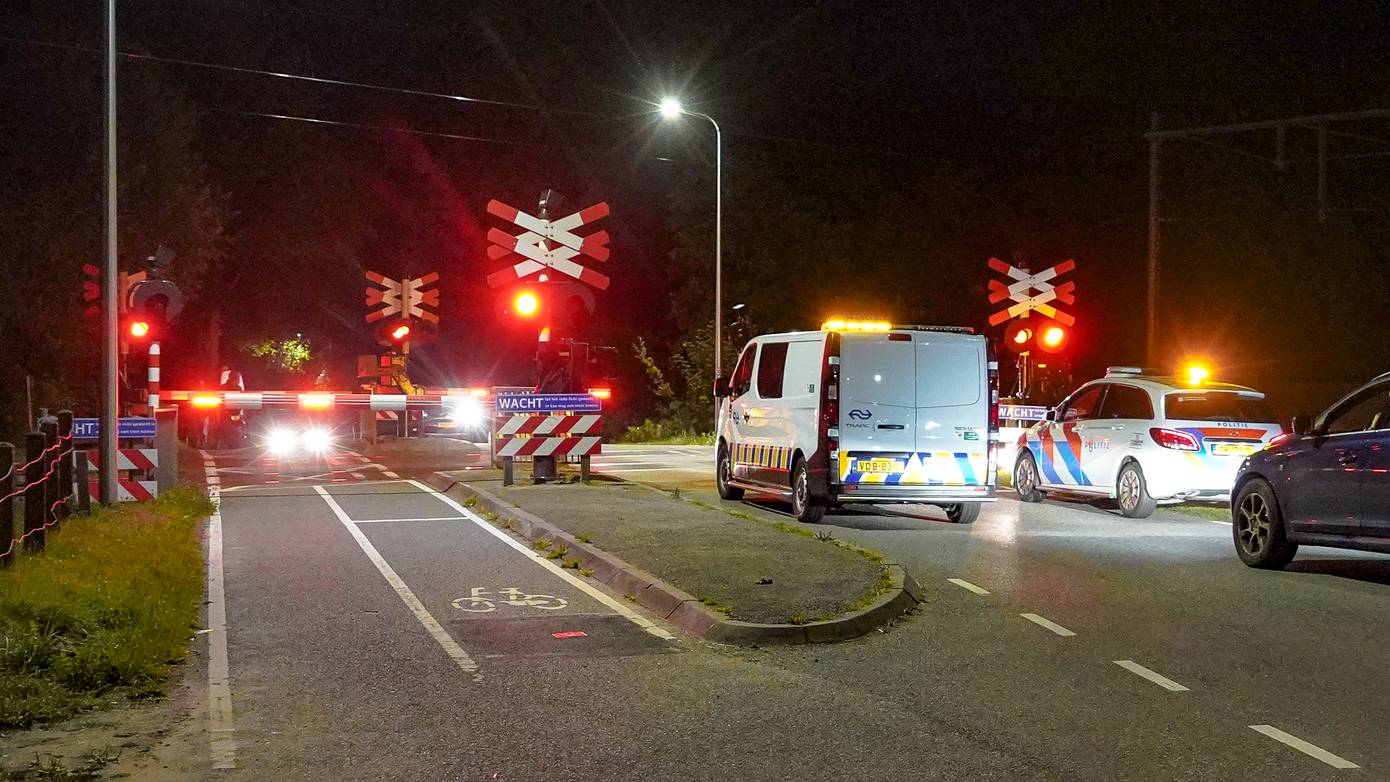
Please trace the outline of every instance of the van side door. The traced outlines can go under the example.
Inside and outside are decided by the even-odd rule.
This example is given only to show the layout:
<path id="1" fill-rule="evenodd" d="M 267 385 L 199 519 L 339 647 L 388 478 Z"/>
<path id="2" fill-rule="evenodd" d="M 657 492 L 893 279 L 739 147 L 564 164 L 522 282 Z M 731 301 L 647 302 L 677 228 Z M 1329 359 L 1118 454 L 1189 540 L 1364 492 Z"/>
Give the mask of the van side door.
<path id="1" fill-rule="evenodd" d="M 748 469 L 750 462 L 745 458 L 749 450 L 746 446 L 748 435 L 748 422 L 751 416 L 753 372 L 759 344 L 753 342 L 748 344 L 739 359 L 730 381 L 730 392 L 726 407 L 726 425 L 734 478 L 748 479 Z"/>

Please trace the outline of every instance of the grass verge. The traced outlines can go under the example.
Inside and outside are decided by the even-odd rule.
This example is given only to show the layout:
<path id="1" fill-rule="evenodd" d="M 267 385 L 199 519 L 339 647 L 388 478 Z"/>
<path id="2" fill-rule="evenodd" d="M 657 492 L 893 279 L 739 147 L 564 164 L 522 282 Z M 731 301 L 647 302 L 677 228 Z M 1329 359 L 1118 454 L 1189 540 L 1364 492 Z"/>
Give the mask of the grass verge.
<path id="1" fill-rule="evenodd" d="M 53 721 L 128 698 L 159 694 L 170 664 L 183 659 L 194 627 L 203 585 L 203 557 L 196 526 L 214 509 L 205 496 L 194 488 L 180 486 L 151 503 L 98 509 L 91 517 L 70 517 L 58 532 L 50 533 L 45 554 L 18 559 L 12 568 L 0 572 L 0 730 Z"/>

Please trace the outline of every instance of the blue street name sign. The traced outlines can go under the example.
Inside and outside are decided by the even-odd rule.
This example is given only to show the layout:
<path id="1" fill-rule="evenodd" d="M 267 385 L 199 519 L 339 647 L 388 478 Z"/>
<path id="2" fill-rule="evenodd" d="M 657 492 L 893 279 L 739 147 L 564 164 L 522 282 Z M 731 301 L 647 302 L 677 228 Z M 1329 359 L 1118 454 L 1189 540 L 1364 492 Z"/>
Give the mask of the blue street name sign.
<path id="1" fill-rule="evenodd" d="M 501 394 L 496 397 L 495 408 L 498 413 L 559 412 L 579 412 L 594 413 L 601 412 L 602 407 L 600 400 L 588 394 Z"/>
<path id="2" fill-rule="evenodd" d="M 141 417 L 124 417 L 119 419 L 118 439 L 145 439 L 155 437 L 157 427 L 155 418 Z M 100 438 L 100 418 L 73 418 L 73 434 L 75 440 L 94 440 Z"/>

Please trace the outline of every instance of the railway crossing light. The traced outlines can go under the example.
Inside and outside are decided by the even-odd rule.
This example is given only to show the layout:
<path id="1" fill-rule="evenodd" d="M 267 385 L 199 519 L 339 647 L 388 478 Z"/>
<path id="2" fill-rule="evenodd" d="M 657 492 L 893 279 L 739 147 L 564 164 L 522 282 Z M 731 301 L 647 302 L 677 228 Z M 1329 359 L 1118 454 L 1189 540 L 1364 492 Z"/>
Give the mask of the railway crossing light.
<path id="1" fill-rule="evenodd" d="M 142 340 L 148 336 L 151 330 L 151 327 L 148 321 L 137 319 L 129 322 L 127 330 L 129 334 L 132 338 Z"/>
<path id="2" fill-rule="evenodd" d="M 409 325 L 405 323 L 401 323 L 392 330 L 390 336 L 393 341 L 399 343 L 409 337 L 411 333 L 411 329 Z"/>
<path id="3" fill-rule="evenodd" d="M 1058 353 L 1064 350 L 1068 344 L 1070 335 L 1067 327 L 1055 322 L 1050 322 L 1037 329 L 1036 346 L 1045 353 Z"/>
<path id="4" fill-rule="evenodd" d="M 529 290 L 522 290 L 515 295 L 512 300 L 512 308 L 516 315 L 526 318 L 532 318 L 540 312 L 541 306 L 540 298 L 533 292 Z"/>
<path id="5" fill-rule="evenodd" d="M 1014 352 L 1023 352 L 1029 350 L 1034 336 L 1034 327 L 1029 321 L 1021 319 L 1013 319 L 1005 330 L 1003 340 L 1006 347 Z"/>

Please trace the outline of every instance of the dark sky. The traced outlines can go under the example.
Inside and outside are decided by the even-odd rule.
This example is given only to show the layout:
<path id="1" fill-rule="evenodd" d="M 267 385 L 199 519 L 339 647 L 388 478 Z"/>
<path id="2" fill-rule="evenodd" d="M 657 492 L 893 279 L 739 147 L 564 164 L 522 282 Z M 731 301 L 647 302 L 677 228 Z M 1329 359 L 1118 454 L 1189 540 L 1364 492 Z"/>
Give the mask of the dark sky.
<path id="1" fill-rule="evenodd" d="M 654 134 L 641 102 L 674 91 L 724 124 L 728 159 L 773 153 L 793 176 L 863 164 L 908 172 L 940 164 L 962 167 L 998 188 L 1000 201 L 1017 205 L 1017 223 L 1009 236 L 975 238 L 982 286 L 985 256 L 1021 249 L 1047 262 L 1077 256 L 1080 293 L 1105 340 L 1133 345 L 1139 336 L 1146 189 L 1145 132 L 1151 112 L 1161 112 L 1166 128 L 1390 106 L 1390 38 L 1385 3 L 902 2 L 753 2 L 625 0 L 533 0 L 402 2 L 354 0 L 124 0 L 119 3 L 122 48 L 162 56 L 551 106 L 593 114 L 555 114 L 328 87 L 309 87 L 185 66 L 167 66 L 204 112 L 208 138 L 215 141 L 268 122 L 226 112 L 253 111 L 313 116 L 358 123 L 397 121 L 421 129 L 540 144 L 534 158 L 568 165 L 567 185 L 585 195 L 630 186 L 655 156 L 674 157 L 678 166 L 709 163 L 708 137 L 694 125 L 680 133 Z M 92 0 L 55 0 L 5 14 L 7 35 L 91 46 L 100 43 L 101 4 Z M 527 148 L 500 142 L 468 146 L 474 160 L 512 160 Z M 652 242 L 637 255 L 657 256 L 662 242 Z M 1091 352 L 1110 357 L 1092 332 Z M 10 58 L 24 51 L 6 43 Z"/>

